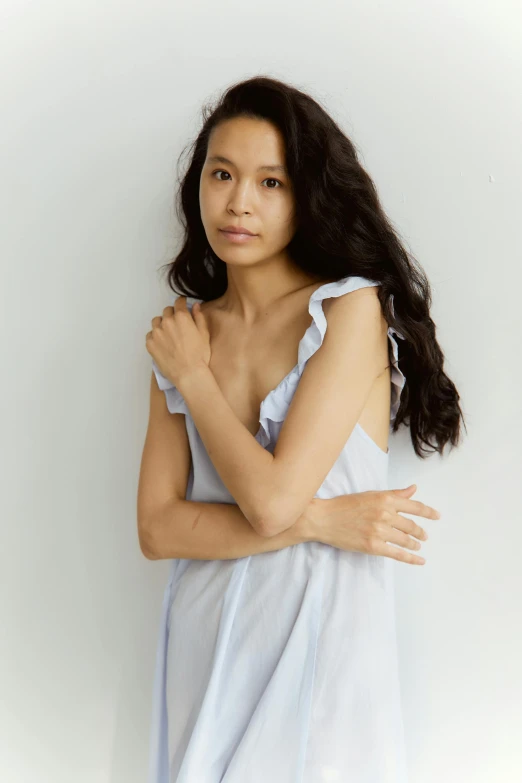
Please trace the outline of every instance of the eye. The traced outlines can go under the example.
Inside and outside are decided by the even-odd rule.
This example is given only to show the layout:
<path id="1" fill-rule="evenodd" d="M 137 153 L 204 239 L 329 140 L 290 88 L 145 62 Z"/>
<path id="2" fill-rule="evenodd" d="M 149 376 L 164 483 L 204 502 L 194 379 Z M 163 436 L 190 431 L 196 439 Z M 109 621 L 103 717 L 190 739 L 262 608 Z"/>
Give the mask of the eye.
<path id="1" fill-rule="evenodd" d="M 218 173 L 223 173 L 227 174 L 229 173 L 223 170 L 217 170 L 212 173 L 213 176 Z M 224 180 L 219 180 L 222 181 Z"/>
<path id="2" fill-rule="evenodd" d="M 264 182 L 268 182 L 267 181 L 279 183 L 278 184 L 279 187 L 283 187 L 283 183 L 281 183 L 278 179 L 272 178 L 268 178 L 262 181 Z M 229 175 L 225 170 L 217 170 L 212 173 L 212 176 L 222 173 Z M 279 189 L 276 187 L 270 187 L 267 189 Z M 218 181 L 227 181 L 220 178 L 218 178 Z"/>
<path id="3" fill-rule="evenodd" d="M 281 186 L 282 188 L 282 184 L 279 180 L 272 178 L 267 178 L 267 179 L 263 181 L 269 181 L 278 183 L 280 187 Z M 276 188 L 268 188 L 271 189 L 278 189 Z"/>

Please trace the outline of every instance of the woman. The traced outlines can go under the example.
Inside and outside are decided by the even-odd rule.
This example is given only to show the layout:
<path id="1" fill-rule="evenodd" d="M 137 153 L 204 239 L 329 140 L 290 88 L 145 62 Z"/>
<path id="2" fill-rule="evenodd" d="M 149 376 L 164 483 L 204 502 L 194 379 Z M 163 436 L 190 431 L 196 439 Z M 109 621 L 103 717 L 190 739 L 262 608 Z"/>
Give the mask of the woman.
<path id="1" fill-rule="evenodd" d="M 438 511 L 410 498 L 414 490 L 387 490 L 388 433 L 407 423 L 417 456 L 459 443 L 461 413 L 457 390 L 443 370 L 443 357 L 429 313 L 430 289 L 426 277 L 409 259 L 380 206 L 373 182 L 357 160 L 355 148 L 324 110 L 305 93 L 274 79 L 258 77 L 233 85 L 212 111 L 207 111 L 179 192 L 186 241 L 169 270 L 169 284 L 180 297 L 153 322 L 145 344 L 153 359 L 150 418 L 140 472 L 138 519 L 141 550 L 151 559 L 172 558 L 172 572 L 165 593 L 155 681 L 149 783 L 319 783 L 329 781 L 368 783 L 403 783 L 407 780 L 395 643 L 392 559 L 418 565 L 425 561 L 412 552 L 426 536 L 424 529 L 399 512 L 436 519 Z"/>

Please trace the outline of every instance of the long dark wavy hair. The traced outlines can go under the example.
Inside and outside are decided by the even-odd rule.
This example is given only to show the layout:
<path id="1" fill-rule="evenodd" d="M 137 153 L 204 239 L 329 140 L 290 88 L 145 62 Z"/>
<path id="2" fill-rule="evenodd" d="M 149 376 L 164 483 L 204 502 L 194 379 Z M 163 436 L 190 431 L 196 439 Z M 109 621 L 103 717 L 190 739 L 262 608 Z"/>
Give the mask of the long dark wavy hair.
<path id="1" fill-rule="evenodd" d="M 199 197 L 200 177 L 206 156 L 210 134 L 219 123 L 239 116 L 269 121 L 281 132 L 285 143 L 287 168 L 292 181 L 296 204 L 297 231 L 286 249 L 295 264 L 308 273 L 329 280 L 359 275 L 379 283 L 378 294 L 387 323 L 400 333 L 398 362 L 406 380 L 393 428 L 394 433 L 402 423 L 409 425 L 415 453 L 420 457 L 436 452 L 442 454 L 447 443 L 456 446 L 460 440 L 460 420 L 464 421 L 456 387 L 443 369 L 444 356 L 436 337 L 436 327 L 430 315 L 431 291 L 427 277 L 416 260 L 405 250 L 380 203 L 374 183 L 359 161 L 355 146 L 325 110 L 305 92 L 274 78 L 258 76 L 235 83 L 227 89 L 214 106 L 209 103 L 202 107 L 202 128 L 190 147 L 192 154 L 185 174 L 178 184 L 176 211 L 184 230 L 182 249 L 167 266 L 168 285 L 176 294 L 210 301 L 222 296 L 227 288 L 227 264 L 212 251 L 200 215 Z"/>

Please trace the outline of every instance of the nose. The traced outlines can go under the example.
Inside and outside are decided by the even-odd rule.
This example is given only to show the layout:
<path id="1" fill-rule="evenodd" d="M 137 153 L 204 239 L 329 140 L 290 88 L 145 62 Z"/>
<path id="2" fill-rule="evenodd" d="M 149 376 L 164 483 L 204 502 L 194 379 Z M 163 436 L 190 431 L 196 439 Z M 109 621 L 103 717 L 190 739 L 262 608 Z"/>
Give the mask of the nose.
<path id="1" fill-rule="evenodd" d="M 229 210 L 230 210 L 236 214 L 248 214 L 252 211 L 251 198 L 251 191 L 247 182 L 243 184 L 238 184 L 232 188 L 228 205 Z"/>

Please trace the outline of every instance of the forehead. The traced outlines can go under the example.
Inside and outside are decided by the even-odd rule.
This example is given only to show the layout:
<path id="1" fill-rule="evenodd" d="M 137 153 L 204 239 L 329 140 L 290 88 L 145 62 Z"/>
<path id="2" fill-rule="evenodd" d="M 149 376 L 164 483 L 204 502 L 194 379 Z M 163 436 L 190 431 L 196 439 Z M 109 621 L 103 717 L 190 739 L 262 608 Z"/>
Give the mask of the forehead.
<path id="1" fill-rule="evenodd" d="M 220 123 L 213 131 L 209 139 L 206 162 L 233 166 L 238 168 L 254 166 L 257 170 L 264 170 L 282 173 L 287 173 L 285 162 L 285 148 L 283 136 L 277 128 L 267 121 L 249 118 L 235 118 Z"/>

